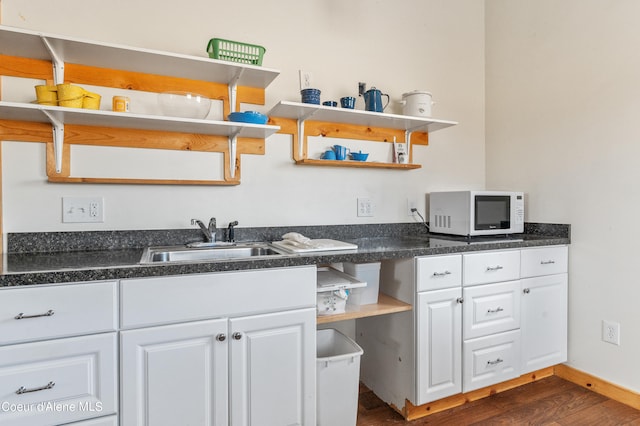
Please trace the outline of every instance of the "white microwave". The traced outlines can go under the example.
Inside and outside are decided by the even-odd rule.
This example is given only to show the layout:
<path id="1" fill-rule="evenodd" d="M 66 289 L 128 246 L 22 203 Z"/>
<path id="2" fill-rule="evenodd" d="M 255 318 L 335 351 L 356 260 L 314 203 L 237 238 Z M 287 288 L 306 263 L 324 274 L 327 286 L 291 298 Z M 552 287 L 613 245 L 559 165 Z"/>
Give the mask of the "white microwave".
<path id="1" fill-rule="evenodd" d="M 429 232 L 467 236 L 475 236 L 505 234 L 523 233 L 525 209 L 524 204 L 524 194 L 520 192 L 494 191 L 457 191 L 453 192 L 431 192 L 429 199 L 430 208 L 429 217 Z"/>

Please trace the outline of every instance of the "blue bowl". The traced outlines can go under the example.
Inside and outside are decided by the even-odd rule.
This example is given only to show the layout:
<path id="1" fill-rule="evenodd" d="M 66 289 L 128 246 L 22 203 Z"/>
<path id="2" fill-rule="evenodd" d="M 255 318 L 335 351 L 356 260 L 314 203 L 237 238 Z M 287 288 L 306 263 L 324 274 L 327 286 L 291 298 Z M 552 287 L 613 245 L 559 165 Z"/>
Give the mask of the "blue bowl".
<path id="1" fill-rule="evenodd" d="M 353 160 L 358 161 L 366 161 L 368 157 L 369 154 L 367 153 L 355 152 L 351 152 L 350 154 Z"/>
<path id="2" fill-rule="evenodd" d="M 250 123 L 255 124 L 266 124 L 268 120 L 268 116 L 255 111 L 248 111 L 244 112 L 235 112 L 231 113 L 228 117 L 229 121 L 238 122 Z"/>

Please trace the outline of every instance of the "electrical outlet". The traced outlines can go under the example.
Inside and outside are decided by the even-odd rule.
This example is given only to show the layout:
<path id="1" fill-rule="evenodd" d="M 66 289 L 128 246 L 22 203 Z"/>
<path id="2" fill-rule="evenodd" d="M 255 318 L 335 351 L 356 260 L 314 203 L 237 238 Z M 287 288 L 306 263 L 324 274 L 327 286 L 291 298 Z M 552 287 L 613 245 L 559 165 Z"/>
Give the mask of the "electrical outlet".
<path id="1" fill-rule="evenodd" d="M 357 200 L 357 217 L 374 217 L 374 207 L 372 202 L 370 198 L 366 197 L 358 197 Z"/>
<path id="2" fill-rule="evenodd" d="M 415 200 L 411 200 L 410 198 L 407 198 L 407 215 L 409 216 L 413 216 L 415 213 L 411 210 L 413 209 L 417 209 L 417 204 Z"/>
<path id="3" fill-rule="evenodd" d="M 616 322 L 604 320 L 602 322 L 602 340 L 605 342 L 611 343 L 615 345 L 620 345 L 620 324 Z"/>
<path id="4" fill-rule="evenodd" d="M 300 86 L 300 90 L 306 89 L 308 88 L 312 88 L 312 74 L 309 72 L 301 70 L 299 70 Z"/>
<path id="5" fill-rule="evenodd" d="M 62 223 L 81 223 L 104 222 L 104 201 L 102 197 L 62 197 Z"/>

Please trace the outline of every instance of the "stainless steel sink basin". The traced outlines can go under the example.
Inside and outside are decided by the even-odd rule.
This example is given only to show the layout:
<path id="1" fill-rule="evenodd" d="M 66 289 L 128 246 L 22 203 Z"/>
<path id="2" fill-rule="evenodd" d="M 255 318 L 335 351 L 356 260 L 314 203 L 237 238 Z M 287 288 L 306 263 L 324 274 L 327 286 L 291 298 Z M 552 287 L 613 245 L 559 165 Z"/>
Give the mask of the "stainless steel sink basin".
<path id="1" fill-rule="evenodd" d="M 270 246 L 268 243 L 242 243 L 234 245 L 228 245 L 208 247 L 194 248 L 183 246 L 149 247 L 144 250 L 140 262 L 142 264 L 151 264 L 181 262 L 192 262 L 224 260 L 278 256 L 282 256 L 285 254 Z"/>

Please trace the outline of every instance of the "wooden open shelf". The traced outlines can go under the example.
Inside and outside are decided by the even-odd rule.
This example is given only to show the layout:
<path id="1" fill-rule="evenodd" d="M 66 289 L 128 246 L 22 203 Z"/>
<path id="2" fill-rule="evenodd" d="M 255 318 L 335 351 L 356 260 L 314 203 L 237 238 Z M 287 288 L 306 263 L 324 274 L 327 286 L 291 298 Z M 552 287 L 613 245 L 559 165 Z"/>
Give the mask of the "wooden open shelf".
<path id="1" fill-rule="evenodd" d="M 150 114 L 110 112 L 107 99 L 103 99 L 104 109 L 93 110 L 39 105 L 35 103 L 0 101 L 0 140 L 47 143 L 47 174 L 49 182 L 131 184 L 213 185 L 239 185 L 242 153 L 264 155 L 264 140 L 279 130 L 279 126 L 233 122 L 224 120 L 192 119 Z M 64 83 L 156 93 L 168 91 L 185 91 L 199 93 L 213 100 L 222 102 L 223 118 L 240 109 L 240 103 L 264 105 L 265 88 L 279 75 L 279 71 L 252 65 L 107 43 L 38 32 L 0 25 L 0 75 L 41 80 L 50 85 Z M 215 152 L 223 154 L 223 179 L 216 180 L 123 178 L 115 177 L 87 177 L 71 176 L 71 158 L 69 146 L 75 144 L 132 148 Z"/>
<path id="2" fill-rule="evenodd" d="M 292 135 L 293 149 L 293 159 L 297 165 L 302 165 L 410 170 L 421 168 L 420 164 L 413 163 L 413 145 L 428 145 L 429 133 L 458 124 L 453 121 L 365 111 L 286 101 L 281 101 L 268 112 L 270 124 L 280 126 L 279 133 Z M 389 162 L 365 162 L 324 160 L 309 158 L 308 136 L 318 136 L 359 140 L 374 142 L 393 143 L 394 141 L 407 143 L 408 164 L 401 164 Z"/>
<path id="3" fill-rule="evenodd" d="M 370 162 L 342 160 L 333 160 L 311 159 L 302 159 L 296 161 L 296 164 L 301 165 L 327 166 L 334 167 L 343 167 L 366 168 L 400 169 L 408 170 L 420 168 L 422 166 L 418 164 L 402 164 L 394 163 L 374 162 Z"/>
<path id="4" fill-rule="evenodd" d="M 402 302 L 383 293 L 379 293 L 378 304 L 372 304 L 355 306 L 347 304 L 346 312 L 333 315 L 325 315 L 317 317 L 317 324 L 324 324 L 339 321 L 348 320 L 367 317 L 408 311 L 412 310 L 412 305 Z"/>

